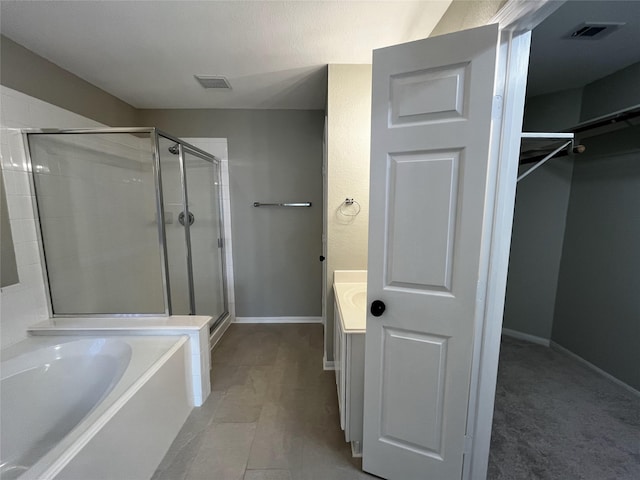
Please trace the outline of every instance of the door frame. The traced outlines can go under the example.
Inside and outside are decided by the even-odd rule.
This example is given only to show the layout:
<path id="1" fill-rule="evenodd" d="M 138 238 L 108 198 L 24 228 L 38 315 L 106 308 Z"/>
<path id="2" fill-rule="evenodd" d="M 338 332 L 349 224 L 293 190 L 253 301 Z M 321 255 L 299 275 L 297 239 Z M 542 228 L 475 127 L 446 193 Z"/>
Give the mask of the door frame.
<path id="1" fill-rule="evenodd" d="M 475 336 L 467 421 L 467 439 L 470 443 L 463 465 L 463 480 L 486 479 L 488 465 L 502 325 L 515 199 L 518 162 L 520 143 L 524 110 L 524 96 L 527 82 L 531 31 L 560 7 L 566 0 L 539 0 L 535 2 L 524 0 L 508 0 L 501 10 L 489 20 L 486 24 L 499 24 L 501 35 L 497 69 L 496 95 L 494 101 L 499 102 L 495 124 L 500 133 L 492 146 L 494 159 L 492 168 L 496 168 L 495 203 L 489 234 L 491 239 L 488 258 L 483 259 L 489 262 L 485 302 L 480 295 L 477 300 L 484 312 L 475 330 L 479 333 Z"/>
<path id="2" fill-rule="evenodd" d="M 327 298 L 328 288 L 327 279 L 328 275 L 327 262 L 327 243 L 328 221 L 328 115 L 325 110 L 323 133 L 322 183 L 323 183 L 322 230 L 321 243 L 321 256 L 324 257 L 321 261 L 322 275 L 322 280 L 321 303 L 322 301 L 321 315 L 323 327 L 323 335 L 324 339 L 323 346 L 323 370 L 333 370 L 334 360 L 328 362 L 327 355 L 327 344 L 334 339 L 327 339 Z"/>

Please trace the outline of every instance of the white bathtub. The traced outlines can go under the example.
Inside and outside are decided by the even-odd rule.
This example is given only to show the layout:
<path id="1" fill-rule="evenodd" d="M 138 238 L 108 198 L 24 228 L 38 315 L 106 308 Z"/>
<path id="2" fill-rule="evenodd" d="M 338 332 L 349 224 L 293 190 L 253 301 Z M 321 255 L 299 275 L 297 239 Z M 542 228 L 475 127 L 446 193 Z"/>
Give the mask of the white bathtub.
<path id="1" fill-rule="evenodd" d="M 150 478 L 193 406 L 190 366 L 190 354 L 186 337 L 155 336 L 151 337 L 103 337 L 99 338 L 57 337 L 31 338 L 2 352 L 1 376 L 0 475 L 2 479 L 103 479 L 114 478 L 141 479 Z"/>

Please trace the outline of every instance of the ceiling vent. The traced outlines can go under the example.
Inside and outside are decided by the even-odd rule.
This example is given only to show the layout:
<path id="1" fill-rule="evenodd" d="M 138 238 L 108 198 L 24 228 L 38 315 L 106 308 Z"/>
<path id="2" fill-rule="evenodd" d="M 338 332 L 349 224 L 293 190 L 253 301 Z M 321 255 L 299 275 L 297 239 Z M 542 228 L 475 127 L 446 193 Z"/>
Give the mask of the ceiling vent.
<path id="1" fill-rule="evenodd" d="M 202 86 L 203 88 L 208 89 L 232 89 L 226 77 L 220 76 L 198 75 L 194 75 L 194 76 Z"/>
<path id="2" fill-rule="evenodd" d="M 612 33 L 626 23 L 618 22 L 584 22 L 574 29 L 567 37 L 575 39 L 600 39 Z"/>

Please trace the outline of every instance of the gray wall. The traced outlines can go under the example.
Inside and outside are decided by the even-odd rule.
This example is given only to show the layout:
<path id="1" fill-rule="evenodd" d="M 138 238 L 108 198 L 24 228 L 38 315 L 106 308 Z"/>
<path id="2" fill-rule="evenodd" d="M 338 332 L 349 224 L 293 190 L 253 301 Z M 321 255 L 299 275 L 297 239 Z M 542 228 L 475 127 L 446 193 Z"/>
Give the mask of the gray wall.
<path id="1" fill-rule="evenodd" d="M 130 105 L 77 76 L 36 54 L 6 37 L 0 35 L 0 83 L 5 86 L 110 126 L 137 126 L 136 109 Z"/>
<path id="2" fill-rule="evenodd" d="M 558 282 L 552 340 L 635 388 L 640 390 L 640 231 L 640 126 L 584 140 L 588 150 L 575 162 L 564 244 Z"/>
<path id="3" fill-rule="evenodd" d="M 139 110 L 140 125 L 156 126 L 179 137 L 226 137 L 228 141 L 236 307 L 237 316 L 321 316 L 321 266 L 320 262 L 322 226 L 322 148 L 324 117 L 324 111 L 272 110 Z M 312 208 L 253 208 L 253 201 L 267 202 L 290 201 L 312 201 Z"/>
<path id="4" fill-rule="evenodd" d="M 527 98 L 525 108 L 525 112 L 523 122 L 523 130 L 529 132 L 552 132 L 565 130 L 579 123 L 581 116 L 581 108 L 583 93 L 583 88 L 575 88 Z"/>
<path id="5" fill-rule="evenodd" d="M 585 121 L 636 105 L 640 105 L 640 62 L 638 62 L 602 79 L 596 81 L 584 87 L 582 102 L 581 121 Z"/>
<path id="6" fill-rule="evenodd" d="M 557 282 L 564 237 L 566 216 L 570 192 L 573 161 L 568 159 L 558 159 L 549 162 L 518 183 L 517 190 L 504 312 L 503 327 L 545 339 L 550 339 L 553 321 Z M 531 168 L 530 164 L 522 167 L 522 169 Z"/>
<path id="7" fill-rule="evenodd" d="M 557 282 L 564 236 L 573 164 L 573 159 L 553 159 L 517 184 L 517 188 L 503 323 L 503 327 L 547 340 L 551 338 Z M 531 132 L 550 132 L 563 130 L 579 123 L 582 97 L 582 87 L 528 98 L 526 102 L 523 130 Z M 521 173 L 533 165 L 525 165 L 519 169 Z"/>

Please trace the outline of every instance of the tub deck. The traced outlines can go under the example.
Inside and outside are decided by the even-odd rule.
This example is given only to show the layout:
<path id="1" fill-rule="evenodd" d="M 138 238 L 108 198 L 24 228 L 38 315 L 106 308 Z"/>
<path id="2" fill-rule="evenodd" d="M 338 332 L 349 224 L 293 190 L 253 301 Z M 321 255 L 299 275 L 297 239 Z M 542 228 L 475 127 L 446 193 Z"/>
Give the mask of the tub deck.
<path id="1" fill-rule="evenodd" d="M 105 397 L 62 438 L 26 471 L 20 476 L 20 480 L 48 478 L 64 479 L 93 478 L 149 478 L 159 463 L 193 407 L 193 399 L 190 371 L 190 355 L 187 336 L 145 336 L 136 337 L 118 336 L 118 340 L 126 342 L 131 348 L 131 357 L 124 373 Z M 32 337 L 2 351 L 0 357 L 3 363 L 16 363 L 40 349 L 79 340 L 79 337 Z M 30 400 L 47 397 L 47 391 L 39 391 L 39 381 L 24 388 L 24 412 L 16 412 L 15 415 L 28 415 Z M 105 338 L 83 336 L 83 340 Z"/>

